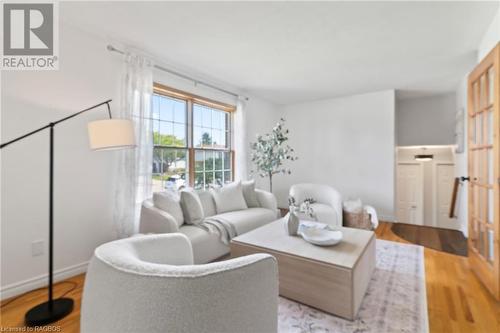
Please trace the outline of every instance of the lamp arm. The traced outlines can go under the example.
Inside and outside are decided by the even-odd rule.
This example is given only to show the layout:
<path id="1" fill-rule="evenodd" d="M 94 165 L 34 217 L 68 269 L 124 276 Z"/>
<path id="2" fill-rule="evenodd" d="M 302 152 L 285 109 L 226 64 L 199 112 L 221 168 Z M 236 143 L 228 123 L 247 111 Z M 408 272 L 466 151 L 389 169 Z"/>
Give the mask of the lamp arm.
<path id="1" fill-rule="evenodd" d="M 49 128 L 49 211 L 49 251 L 48 255 L 49 259 L 48 272 L 48 301 L 37 305 L 29 310 L 25 316 L 25 324 L 29 326 L 39 326 L 54 322 L 66 316 L 73 310 L 74 303 L 73 299 L 61 297 L 54 300 L 53 293 L 53 260 L 54 216 L 54 129 L 55 125 L 103 105 L 107 103 L 109 115 L 111 119 L 111 113 L 109 105 L 111 99 L 108 100 L 65 117 L 34 130 L 12 140 L 0 145 L 0 149 L 48 128 Z"/>
<path id="2" fill-rule="evenodd" d="M 112 118 L 110 109 L 109 104 L 112 100 L 113 99 L 109 99 L 105 101 L 90 107 L 58 120 L 50 123 L 44 126 L 32 131 L 25 134 L 19 137 L 9 141 L 0 145 L 0 149 L 2 149 L 7 146 L 13 143 L 21 140 L 34 134 L 44 130 L 48 128 L 53 127 L 58 124 L 62 122 L 77 116 L 83 113 L 91 110 L 101 106 L 105 104 L 108 106 L 108 113 L 110 118 Z"/>
<path id="3" fill-rule="evenodd" d="M 12 140 L 7 142 L 0 145 L 0 149 L 2 149 L 7 146 L 13 143 L 21 140 L 32 135 L 50 127 L 51 125 L 49 124 L 30 132 Z"/>

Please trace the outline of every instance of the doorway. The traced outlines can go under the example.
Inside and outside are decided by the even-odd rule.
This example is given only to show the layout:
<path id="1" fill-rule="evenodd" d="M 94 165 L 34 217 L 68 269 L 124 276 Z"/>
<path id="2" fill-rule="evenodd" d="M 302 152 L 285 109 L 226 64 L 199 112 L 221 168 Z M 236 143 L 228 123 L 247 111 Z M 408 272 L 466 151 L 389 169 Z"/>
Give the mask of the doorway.
<path id="1" fill-rule="evenodd" d="M 450 218 L 449 214 L 454 182 L 455 168 L 455 161 L 454 146 L 406 146 L 397 148 L 396 183 L 396 221 L 402 223 L 449 229 L 460 230 L 460 224 L 455 217 Z"/>

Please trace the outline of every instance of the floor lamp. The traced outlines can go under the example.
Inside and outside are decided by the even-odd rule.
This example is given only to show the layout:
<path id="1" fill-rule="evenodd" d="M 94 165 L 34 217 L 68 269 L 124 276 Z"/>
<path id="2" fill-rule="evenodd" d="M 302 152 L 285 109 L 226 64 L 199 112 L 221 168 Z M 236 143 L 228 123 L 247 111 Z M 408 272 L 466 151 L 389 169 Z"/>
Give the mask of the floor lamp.
<path id="1" fill-rule="evenodd" d="M 54 161 L 54 130 L 55 126 L 65 121 L 75 117 L 83 113 L 97 108 L 106 105 L 108 111 L 109 119 L 93 121 L 88 124 L 90 148 L 93 150 L 104 150 L 128 148 L 135 147 L 135 137 L 133 123 L 131 120 L 123 119 L 113 119 L 111 114 L 110 105 L 111 99 L 98 104 L 48 124 L 42 127 L 27 133 L 17 138 L 0 145 L 0 149 L 46 129 L 50 130 L 49 167 L 49 261 L 48 301 L 40 304 L 34 307 L 27 312 L 25 316 L 25 324 L 29 326 L 42 326 L 57 321 L 72 312 L 74 300 L 70 298 L 53 299 L 53 205 Z"/>

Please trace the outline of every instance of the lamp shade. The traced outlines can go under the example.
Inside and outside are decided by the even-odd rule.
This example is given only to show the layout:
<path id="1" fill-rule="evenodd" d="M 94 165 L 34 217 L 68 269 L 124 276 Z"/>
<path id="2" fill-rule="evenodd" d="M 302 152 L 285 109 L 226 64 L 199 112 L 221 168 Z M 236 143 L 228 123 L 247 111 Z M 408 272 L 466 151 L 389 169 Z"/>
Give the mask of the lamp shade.
<path id="1" fill-rule="evenodd" d="M 91 150 L 104 150 L 115 149 L 132 148 L 136 146 L 133 122 L 127 119 L 108 119 L 104 120 L 93 121 L 88 124 L 89 140 Z"/>

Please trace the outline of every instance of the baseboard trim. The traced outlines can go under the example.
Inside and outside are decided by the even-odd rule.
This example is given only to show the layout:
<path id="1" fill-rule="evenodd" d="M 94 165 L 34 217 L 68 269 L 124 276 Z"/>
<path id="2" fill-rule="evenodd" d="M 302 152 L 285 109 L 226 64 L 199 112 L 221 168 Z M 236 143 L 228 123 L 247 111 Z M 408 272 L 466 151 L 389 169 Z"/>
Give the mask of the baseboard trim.
<path id="1" fill-rule="evenodd" d="M 0 290 L 0 300 L 6 299 L 47 285 L 48 274 L 44 274 L 39 276 L 14 283 L 4 286 Z M 74 265 L 54 271 L 54 282 L 57 282 L 86 272 L 89 261 Z"/>
<path id="2" fill-rule="evenodd" d="M 396 220 L 394 216 L 388 215 L 379 215 L 378 217 L 380 221 L 391 222 L 396 222 Z"/>

